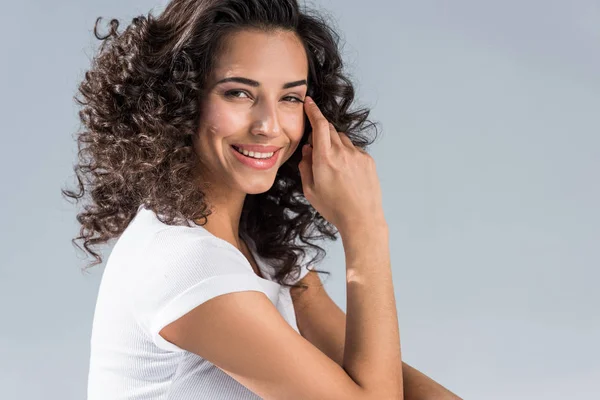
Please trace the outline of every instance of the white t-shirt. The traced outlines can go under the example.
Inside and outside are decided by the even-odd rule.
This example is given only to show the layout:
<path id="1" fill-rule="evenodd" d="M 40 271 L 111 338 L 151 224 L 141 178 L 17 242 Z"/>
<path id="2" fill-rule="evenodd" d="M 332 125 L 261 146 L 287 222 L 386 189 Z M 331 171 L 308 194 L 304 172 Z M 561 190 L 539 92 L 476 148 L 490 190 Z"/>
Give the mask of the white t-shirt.
<path id="1" fill-rule="evenodd" d="M 226 293 L 244 291 L 260 291 L 268 297 L 286 321 L 298 332 L 290 289 L 272 280 L 274 269 L 258 257 L 251 241 L 247 243 L 265 279 L 258 276 L 244 255 L 230 243 L 215 236 L 201 226 L 172 226 L 160 222 L 153 211 L 140 206 L 137 214 L 117 241 L 107 261 L 100 285 L 93 322 L 87 395 L 89 400 L 141 400 L 168 399 L 255 400 L 261 398 L 214 365 L 196 354 L 184 350 L 162 338 L 158 333 L 162 328 L 209 299 Z M 306 275 L 309 269 L 303 267 L 299 278 L 286 282 L 294 283 Z"/>

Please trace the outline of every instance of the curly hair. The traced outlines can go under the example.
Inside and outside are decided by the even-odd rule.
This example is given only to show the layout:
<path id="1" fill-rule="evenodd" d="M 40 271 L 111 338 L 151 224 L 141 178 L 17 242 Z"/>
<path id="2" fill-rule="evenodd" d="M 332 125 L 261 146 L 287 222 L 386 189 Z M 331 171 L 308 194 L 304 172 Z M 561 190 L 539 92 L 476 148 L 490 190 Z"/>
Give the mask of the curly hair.
<path id="1" fill-rule="evenodd" d="M 133 18 L 131 24 L 119 33 L 119 20 L 111 19 L 108 33 L 104 36 L 98 34 L 99 17 L 94 24 L 94 34 L 101 44 L 74 98 L 80 109 L 78 114 L 83 127 L 77 132 L 78 160 L 74 167 L 77 189 L 62 189 L 62 195 L 78 202 L 87 194 L 90 199 L 76 217 L 81 226 L 79 233 L 71 242 L 82 251 L 77 242 L 81 240 L 86 252 L 96 260 L 87 267 L 102 263 L 100 255 L 92 248 L 119 236 L 135 216 L 140 204 L 154 211 L 163 223 L 174 225 L 191 222 L 203 226 L 211 212 L 202 188 L 196 181 L 199 162 L 191 143 L 199 125 L 198 99 L 227 35 L 247 28 L 267 32 L 282 30 L 294 32 L 304 44 L 309 66 L 308 93 L 337 130 L 345 132 L 356 146 L 366 150 L 377 135 L 377 124 L 368 120 L 369 109 L 349 110 L 356 94 L 350 79 L 344 75 L 339 45 L 340 39 L 323 15 L 308 9 L 300 10 L 296 0 L 172 0 L 157 18 L 150 13 Z M 312 129 L 306 118 L 304 133 L 295 153 L 278 169 L 273 187 L 263 193 L 246 195 L 238 230 L 254 242 L 257 253 L 268 260 L 276 271 L 274 279 L 284 286 L 305 288 L 304 284 L 289 285 L 284 282 L 292 274 L 297 277 L 300 271 L 299 263 L 311 249 L 318 253 L 307 264 L 322 260 L 326 252 L 312 241 L 323 239 L 337 240 L 337 229 L 320 215 L 304 197 L 298 165 L 302 157 L 301 150 Z M 375 126 L 375 135 L 366 134 Z"/>

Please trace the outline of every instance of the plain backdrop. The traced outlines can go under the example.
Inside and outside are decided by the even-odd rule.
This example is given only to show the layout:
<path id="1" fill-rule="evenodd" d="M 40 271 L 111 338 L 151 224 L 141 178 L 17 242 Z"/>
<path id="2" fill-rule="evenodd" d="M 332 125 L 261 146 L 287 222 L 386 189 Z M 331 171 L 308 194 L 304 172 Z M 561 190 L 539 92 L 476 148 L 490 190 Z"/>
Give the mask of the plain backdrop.
<path id="1" fill-rule="evenodd" d="M 385 213 L 390 227 L 392 262 L 404 360 L 466 399 L 558 400 L 600 398 L 600 292 L 598 288 L 600 259 L 600 3 L 596 0 L 445 1 L 321 0 L 311 3 L 331 14 L 343 39 L 347 70 L 357 87 L 357 105 L 372 107 L 371 118 L 381 123 L 382 135 L 372 148 L 382 185 Z M 119 18 L 126 26 L 135 15 L 161 11 L 166 1 L 2 0 L 0 83 L 1 150 L 0 327 L 0 386 L 3 399 L 44 399 L 77 400 L 85 398 L 93 311 L 103 266 L 94 267 L 87 275 L 80 271 L 88 260 L 69 241 L 77 234 L 76 208 L 61 197 L 60 188 L 74 185 L 72 167 L 76 159 L 75 132 L 80 128 L 73 96 L 99 43 L 91 33 L 96 17 Z M 341 240 L 327 246 L 329 253 L 320 267 L 332 273 L 325 285 L 333 300 L 345 310 L 345 270 Z"/>

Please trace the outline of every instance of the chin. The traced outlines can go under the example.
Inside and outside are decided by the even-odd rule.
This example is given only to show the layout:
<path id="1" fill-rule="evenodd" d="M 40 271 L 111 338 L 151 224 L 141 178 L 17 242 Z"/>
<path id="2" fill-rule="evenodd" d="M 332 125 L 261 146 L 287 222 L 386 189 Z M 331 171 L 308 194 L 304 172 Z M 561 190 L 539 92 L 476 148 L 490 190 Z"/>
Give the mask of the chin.
<path id="1" fill-rule="evenodd" d="M 247 194 L 258 194 L 266 192 L 272 187 L 274 183 L 274 179 L 257 179 L 255 180 L 248 180 L 242 183 L 240 186 L 243 192 Z"/>

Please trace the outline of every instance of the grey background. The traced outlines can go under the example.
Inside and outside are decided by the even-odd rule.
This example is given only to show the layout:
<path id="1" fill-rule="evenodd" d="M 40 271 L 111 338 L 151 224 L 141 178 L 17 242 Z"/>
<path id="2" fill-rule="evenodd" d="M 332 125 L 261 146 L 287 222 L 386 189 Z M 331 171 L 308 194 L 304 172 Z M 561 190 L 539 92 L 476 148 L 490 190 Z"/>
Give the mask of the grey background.
<path id="1" fill-rule="evenodd" d="M 382 185 L 385 211 L 391 229 L 392 261 L 404 360 L 467 399 L 600 399 L 599 290 L 600 226 L 598 173 L 600 169 L 600 3 L 596 1 L 376 1 L 320 0 L 317 4 L 332 13 L 346 42 L 344 53 L 362 105 L 373 107 L 372 117 L 382 123 L 383 136 L 373 148 Z M 162 8 L 164 1 L 2 0 L 0 84 L 2 211 L 0 282 L 0 386 L 3 399 L 81 399 L 85 396 L 91 323 L 102 267 L 96 267 L 88 276 L 79 272 L 85 261 L 69 241 L 77 233 L 76 209 L 60 197 L 60 188 L 72 182 L 76 148 L 73 136 L 79 125 L 73 96 L 97 44 L 90 31 L 97 16 L 118 17 L 127 25 L 133 16 Z M 344 258 L 341 242 L 336 242 L 321 267 L 333 273 L 325 285 L 333 299 L 345 310 Z"/>

